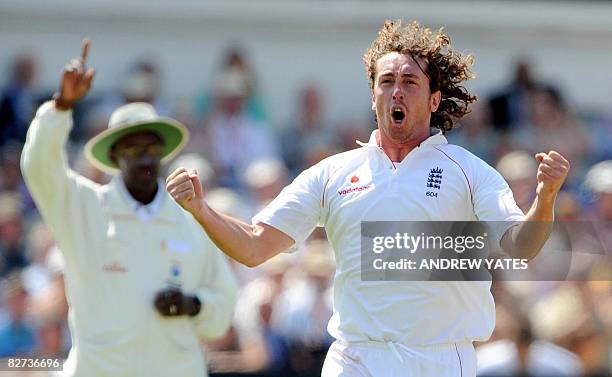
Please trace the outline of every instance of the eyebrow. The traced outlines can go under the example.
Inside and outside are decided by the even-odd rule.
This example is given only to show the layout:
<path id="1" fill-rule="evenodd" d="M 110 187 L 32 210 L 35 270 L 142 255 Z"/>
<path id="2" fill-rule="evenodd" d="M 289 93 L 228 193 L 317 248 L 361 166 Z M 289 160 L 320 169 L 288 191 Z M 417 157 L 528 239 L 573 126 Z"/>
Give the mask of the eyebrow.
<path id="1" fill-rule="evenodd" d="M 419 76 L 413 73 L 404 73 L 400 75 L 403 79 L 405 77 L 417 79 L 419 78 Z M 379 75 L 379 78 L 390 76 L 395 76 L 393 72 L 384 72 Z"/>

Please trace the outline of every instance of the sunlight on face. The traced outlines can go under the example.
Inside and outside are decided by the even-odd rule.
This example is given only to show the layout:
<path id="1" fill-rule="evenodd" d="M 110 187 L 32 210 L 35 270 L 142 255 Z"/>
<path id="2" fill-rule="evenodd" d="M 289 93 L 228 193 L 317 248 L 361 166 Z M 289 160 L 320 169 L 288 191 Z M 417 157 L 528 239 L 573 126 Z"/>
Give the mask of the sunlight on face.
<path id="1" fill-rule="evenodd" d="M 417 63 L 411 55 L 392 52 L 381 57 L 376 64 L 376 74 L 372 99 L 372 109 L 376 114 L 379 128 L 384 137 L 397 144 L 403 144 L 428 135 L 431 113 L 438 108 L 440 92 L 430 93 L 429 79 L 419 66 L 426 70 L 426 63 L 421 60 Z"/>

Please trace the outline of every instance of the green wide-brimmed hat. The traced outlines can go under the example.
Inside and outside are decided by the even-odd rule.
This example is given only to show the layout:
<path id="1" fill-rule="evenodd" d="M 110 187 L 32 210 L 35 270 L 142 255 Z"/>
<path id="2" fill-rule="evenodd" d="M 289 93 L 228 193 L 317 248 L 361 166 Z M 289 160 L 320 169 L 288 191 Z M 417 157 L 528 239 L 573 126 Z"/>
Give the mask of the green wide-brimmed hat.
<path id="1" fill-rule="evenodd" d="M 109 174 L 119 173 L 119 168 L 110 160 L 109 153 L 112 146 L 122 137 L 132 133 L 144 131 L 152 131 L 161 137 L 165 145 L 161 160 L 161 164 L 166 164 L 183 149 L 189 138 L 189 132 L 185 126 L 174 119 L 159 116 L 151 104 L 140 102 L 123 105 L 113 112 L 110 118 L 108 128 L 88 141 L 84 149 L 85 156 L 95 167 Z"/>

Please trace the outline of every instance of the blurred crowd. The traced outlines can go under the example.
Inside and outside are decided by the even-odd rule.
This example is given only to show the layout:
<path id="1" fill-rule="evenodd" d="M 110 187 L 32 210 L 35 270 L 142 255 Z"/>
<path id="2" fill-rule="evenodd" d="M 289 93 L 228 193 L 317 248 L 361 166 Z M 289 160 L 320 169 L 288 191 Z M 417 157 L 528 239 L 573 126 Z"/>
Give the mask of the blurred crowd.
<path id="1" fill-rule="evenodd" d="M 364 109 L 354 109 L 365 117 L 338 124 L 328 122 L 325 93 L 317 85 L 307 81 L 297 93 L 286 93 L 295 97 L 294 115 L 283 124 L 271 124 L 270 109 L 258 88 L 257 78 L 243 51 L 231 47 L 214 75 L 213 86 L 204 88 L 191 102 L 176 103 L 164 97 L 159 65 L 150 60 L 137 61 L 126 70 L 115 92 L 101 93 L 78 104 L 74 111 L 75 125 L 68 148 L 72 168 L 96 182 L 105 183 L 110 178 L 88 164 L 81 153 L 84 142 L 106 127 L 111 111 L 123 103 L 142 101 L 152 103 L 161 115 L 172 116 L 189 127 L 192 137 L 184 153 L 168 167 L 183 166 L 197 168 L 209 203 L 224 212 L 248 221 L 302 170 L 335 153 L 357 147 L 355 140 L 366 141 L 375 125 Z M 535 194 L 536 152 L 557 150 L 570 160 L 573 169 L 557 202 L 556 217 L 564 221 L 593 220 L 602 248 L 612 254 L 612 114 L 609 108 L 583 113 L 572 105 L 554 82 L 545 82 L 536 77 L 527 59 L 517 60 L 512 80 L 494 93 L 478 93 L 480 100 L 448 136 L 450 142 L 461 145 L 497 168 L 510 184 L 520 208 L 527 211 Z M 66 357 L 71 341 L 66 322 L 68 307 L 64 292 L 62 255 L 36 209 L 20 174 L 19 159 L 28 126 L 38 105 L 49 98 L 55 88 L 38 88 L 36 77 L 39 63 L 30 55 L 15 58 L 10 82 L 0 93 L 0 356 L 39 355 L 50 357 Z M 221 374 L 296 376 L 317 376 L 331 339 L 325 328 L 332 311 L 331 283 L 334 273 L 334 255 L 322 229 L 317 229 L 306 243 L 295 252 L 280 255 L 253 270 L 232 262 L 241 289 L 233 326 L 224 338 L 202 345 L 212 372 Z M 596 263 L 579 272 L 572 281 L 493 282 L 493 291 L 497 306 L 497 327 L 490 341 L 476 345 L 481 376 L 608 376 L 612 367 L 612 267 L 609 263 Z"/>

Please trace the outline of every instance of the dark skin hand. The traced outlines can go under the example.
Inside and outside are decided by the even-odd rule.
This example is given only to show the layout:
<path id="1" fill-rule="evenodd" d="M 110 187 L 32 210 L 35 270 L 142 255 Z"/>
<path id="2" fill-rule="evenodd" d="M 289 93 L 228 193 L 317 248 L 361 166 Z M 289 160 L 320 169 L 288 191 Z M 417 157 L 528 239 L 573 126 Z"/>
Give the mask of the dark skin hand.
<path id="1" fill-rule="evenodd" d="M 181 291 L 170 287 L 169 289 L 158 292 L 154 300 L 154 304 L 159 313 L 164 316 L 180 316 L 185 315 L 194 316 L 199 313 L 201 305 L 196 297 L 183 294 Z"/>
<path id="2" fill-rule="evenodd" d="M 59 91 L 54 95 L 55 107 L 61 111 L 66 111 L 72 109 L 73 105 L 87 94 L 91 86 L 95 74 L 95 70 L 90 68 L 86 70 L 85 67 L 90 47 L 90 40 L 84 39 L 82 46 L 82 51 L 80 56 L 71 60 L 64 68 Z"/>

